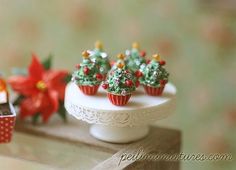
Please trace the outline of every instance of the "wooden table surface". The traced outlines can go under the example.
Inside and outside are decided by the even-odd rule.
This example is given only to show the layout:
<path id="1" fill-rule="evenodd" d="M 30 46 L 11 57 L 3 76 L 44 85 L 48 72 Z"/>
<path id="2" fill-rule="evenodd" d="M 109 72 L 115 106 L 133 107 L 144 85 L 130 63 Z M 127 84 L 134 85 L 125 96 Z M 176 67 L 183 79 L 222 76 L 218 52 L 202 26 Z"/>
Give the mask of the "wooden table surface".
<path id="1" fill-rule="evenodd" d="M 52 169 L 51 167 L 41 164 L 34 162 L 29 161 L 20 159 L 19 158 L 15 158 L 3 156 L 0 156 L 0 169 L 9 170 L 17 169 L 21 170 L 25 169 L 23 170 L 33 170 L 31 169 L 38 170 L 45 170 Z"/>
<path id="2" fill-rule="evenodd" d="M 112 156 L 112 154 L 105 152 L 93 149 L 92 150 L 88 147 L 78 144 L 74 145 L 70 143 L 38 137 L 23 133 L 15 132 L 14 137 L 11 143 L 7 144 L 0 144 L 0 169 L 3 170 L 14 170 L 12 169 L 23 170 L 31 169 L 35 170 L 40 169 L 40 170 L 49 169 L 57 169 L 61 168 L 72 169 L 84 169 L 82 170 L 90 169 L 99 163 L 107 159 Z"/>
<path id="3" fill-rule="evenodd" d="M 157 152 L 170 153 L 179 153 L 181 145 L 181 133 L 177 130 L 153 126 L 151 127 L 149 135 L 145 138 L 136 142 L 128 144 L 113 144 L 100 141 L 92 137 L 89 133 L 89 124 L 82 122 L 70 117 L 69 122 L 65 124 L 58 119 L 54 119 L 49 123 L 51 124 L 35 126 L 29 123 L 21 122 L 17 121 L 13 138 L 11 143 L 7 144 L 0 144 L 0 170 L 10 170 L 15 169 L 19 170 L 36 169 L 62 169 L 73 170 L 104 169 L 105 166 L 107 170 L 112 167 L 112 169 L 125 169 L 129 170 L 149 166 L 149 169 L 156 169 L 157 166 L 166 169 L 171 167 L 175 167 L 174 170 L 179 170 L 179 163 L 150 162 L 140 161 L 141 162 L 131 161 L 124 161 L 118 168 L 117 164 L 123 153 L 133 153 L 140 147 L 144 148 L 146 153 Z"/>

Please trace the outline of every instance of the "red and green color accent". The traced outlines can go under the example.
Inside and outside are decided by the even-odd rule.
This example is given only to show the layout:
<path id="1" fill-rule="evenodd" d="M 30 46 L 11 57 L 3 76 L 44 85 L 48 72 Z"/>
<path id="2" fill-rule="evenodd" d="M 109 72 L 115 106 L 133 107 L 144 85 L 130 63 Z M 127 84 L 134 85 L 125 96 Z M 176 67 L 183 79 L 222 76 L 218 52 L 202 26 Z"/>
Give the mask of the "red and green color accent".
<path id="1" fill-rule="evenodd" d="M 72 77 L 72 81 L 76 83 L 80 90 L 86 95 L 94 95 L 96 94 L 101 83 L 104 78 L 104 77 L 100 72 L 99 67 L 100 66 L 93 62 L 92 62 L 87 51 L 85 51 L 82 53 L 83 59 L 82 63 L 76 65 L 76 70 L 73 74 Z"/>
<path id="2" fill-rule="evenodd" d="M 22 120 L 28 117 L 31 117 L 33 123 L 37 123 L 40 117 L 44 123 L 48 122 L 49 118 L 55 113 L 57 113 L 62 117 L 65 122 L 66 120 L 66 112 L 64 108 L 64 98 L 65 88 L 67 83 L 70 78 L 69 73 L 64 70 L 60 70 L 56 71 L 51 69 L 52 57 L 49 55 L 48 59 L 41 63 L 38 58 L 37 54 L 32 54 L 32 59 L 31 63 L 28 68 L 28 75 L 19 75 L 13 76 L 8 79 L 8 82 L 14 91 L 20 95 L 14 103 L 14 104 L 19 106 L 20 112 L 19 116 Z"/>
<path id="3" fill-rule="evenodd" d="M 153 56 L 153 60 L 152 58 L 151 62 L 141 69 L 139 70 L 141 71 L 143 76 L 140 79 L 141 83 L 143 86 L 145 90 L 148 95 L 157 96 L 163 95 L 162 94 L 165 86 L 168 81 L 169 73 L 162 67 L 167 63 L 163 60 L 161 60 L 160 55 L 156 54 L 154 55 Z"/>
<path id="4" fill-rule="evenodd" d="M 120 106 L 127 104 L 127 103 L 130 98 L 133 91 L 135 91 L 137 83 L 136 78 L 129 70 L 127 70 L 123 62 L 118 62 L 114 68 L 114 69 L 111 70 L 106 80 L 103 84 L 102 86 L 108 93 L 108 97 L 112 104 Z"/>

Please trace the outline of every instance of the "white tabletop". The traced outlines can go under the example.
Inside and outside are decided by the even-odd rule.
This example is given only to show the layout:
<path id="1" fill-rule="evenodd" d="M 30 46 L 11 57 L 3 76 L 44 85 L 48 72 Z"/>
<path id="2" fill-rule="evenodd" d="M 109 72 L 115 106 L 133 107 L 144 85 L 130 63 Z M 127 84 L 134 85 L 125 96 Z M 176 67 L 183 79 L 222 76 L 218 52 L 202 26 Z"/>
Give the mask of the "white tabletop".
<path id="1" fill-rule="evenodd" d="M 100 87 L 97 94 L 93 96 L 89 96 L 85 95 L 81 92 L 76 84 L 72 83 L 70 83 L 67 88 L 67 93 L 70 94 L 70 98 L 74 100 L 72 101 L 76 104 L 83 106 L 87 108 L 99 109 L 100 111 L 103 110 L 113 110 L 113 111 L 117 110 L 121 111 L 122 110 L 136 110 L 143 109 L 159 105 L 164 103 L 171 99 L 174 95 L 175 97 L 176 90 L 175 86 L 169 83 L 165 86 L 164 92 L 162 96 L 150 96 L 145 93 L 144 89 L 140 86 L 132 95 L 127 105 L 123 106 L 116 106 L 112 104 L 109 100 L 107 96 L 107 92 L 103 89 Z"/>

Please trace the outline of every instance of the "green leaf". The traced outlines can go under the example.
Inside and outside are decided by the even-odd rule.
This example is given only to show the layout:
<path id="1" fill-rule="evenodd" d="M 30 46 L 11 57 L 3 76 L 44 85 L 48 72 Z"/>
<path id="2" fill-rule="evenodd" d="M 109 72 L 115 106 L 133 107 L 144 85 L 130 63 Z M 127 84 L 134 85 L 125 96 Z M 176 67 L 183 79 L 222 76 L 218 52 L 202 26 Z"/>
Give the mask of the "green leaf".
<path id="1" fill-rule="evenodd" d="M 13 103 L 14 107 L 15 106 L 19 105 L 24 98 L 24 96 L 23 95 L 19 95 Z"/>
<path id="2" fill-rule="evenodd" d="M 32 116 L 32 124 L 35 124 L 33 125 L 37 124 L 38 120 L 40 116 L 40 113 L 36 113 L 36 114 Z"/>
<path id="3" fill-rule="evenodd" d="M 58 113 L 61 118 L 62 118 L 65 123 L 67 122 L 67 115 L 66 110 L 64 106 L 64 102 L 62 101 L 61 101 L 59 103 L 59 108 L 57 113 Z"/>
<path id="4" fill-rule="evenodd" d="M 51 54 L 50 53 L 46 60 L 45 59 L 42 63 L 45 69 L 48 70 L 50 69 L 52 65 L 52 61 L 53 55 Z"/>

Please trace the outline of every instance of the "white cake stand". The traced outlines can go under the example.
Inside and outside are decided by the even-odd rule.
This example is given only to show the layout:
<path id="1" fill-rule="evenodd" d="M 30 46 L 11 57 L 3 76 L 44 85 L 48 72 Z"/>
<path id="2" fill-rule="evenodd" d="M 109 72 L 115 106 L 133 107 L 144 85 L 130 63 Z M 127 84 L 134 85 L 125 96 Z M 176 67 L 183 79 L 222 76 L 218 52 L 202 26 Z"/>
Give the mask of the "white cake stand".
<path id="1" fill-rule="evenodd" d="M 95 96 L 88 96 L 84 95 L 74 83 L 69 83 L 67 86 L 65 96 L 65 107 L 69 114 L 80 120 L 93 124 L 90 129 L 90 133 L 96 138 L 105 141 L 115 143 L 126 143 L 130 142 L 135 141 L 144 137 L 148 134 L 149 130 L 149 124 L 164 118 L 173 113 L 175 106 L 175 98 L 176 90 L 175 86 L 169 83 L 165 87 L 164 92 L 161 97 L 153 96 L 147 96 L 142 87 L 132 94 L 132 96 L 127 105 L 123 106 L 116 106 L 110 103 L 109 99 L 107 97 L 106 91 L 100 88 L 98 92 Z"/>

